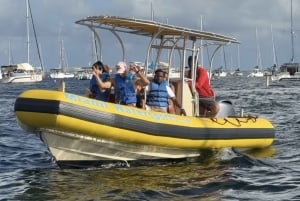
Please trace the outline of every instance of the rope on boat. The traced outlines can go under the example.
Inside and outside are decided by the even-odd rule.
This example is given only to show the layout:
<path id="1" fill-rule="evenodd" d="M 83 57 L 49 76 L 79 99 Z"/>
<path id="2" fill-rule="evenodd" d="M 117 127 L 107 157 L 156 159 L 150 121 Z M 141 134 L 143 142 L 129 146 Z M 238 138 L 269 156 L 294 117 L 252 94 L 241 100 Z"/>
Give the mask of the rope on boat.
<path id="1" fill-rule="evenodd" d="M 258 117 L 256 116 L 247 115 L 249 116 L 247 117 L 242 117 L 244 118 L 237 117 L 233 118 L 229 119 L 228 118 L 224 118 L 224 122 L 219 122 L 217 118 L 211 118 L 212 121 L 221 125 L 225 125 L 227 123 L 231 124 L 237 127 L 241 127 L 242 123 L 249 123 L 247 122 L 252 121 L 254 123 L 256 122 Z M 232 119 L 235 119 L 236 121 L 237 122 L 232 121 Z"/>
<path id="2" fill-rule="evenodd" d="M 124 161 L 126 165 L 126 167 L 128 167 L 129 169 L 130 165 L 127 160 L 124 160 Z"/>

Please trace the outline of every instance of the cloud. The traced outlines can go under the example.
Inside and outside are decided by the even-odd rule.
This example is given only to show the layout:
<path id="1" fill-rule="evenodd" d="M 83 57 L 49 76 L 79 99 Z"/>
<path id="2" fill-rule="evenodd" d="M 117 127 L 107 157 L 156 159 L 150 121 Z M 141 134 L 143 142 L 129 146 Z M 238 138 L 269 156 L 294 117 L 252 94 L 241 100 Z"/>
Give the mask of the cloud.
<path id="1" fill-rule="evenodd" d="M 70 66 L 87 65 L 91 62 L 91 34 L 88 28 L 75 24 L 74 21 L 90 16 L 107 15 L 151 19 L 151 4 L 154 11 L 154 20 L 161 22 L 200 30 L 200 20 L 202 15 L 204 30 L 223 34 L 235 37 L 241 41 L 240 50 L 242 69 L 249 69 L 256 64 L 256 45 L 255 28 L 258 27 L 263 66 L 272 66 L 271 32 L 270 27 L 272 23 L 276 45 L 278 50 L 278 59 L 280 63 L 287 62 L 290 58 L 290 1 L 274 0 L 253 0 L 249 1 L 231 0 L 188 0 L 184 1 L 178 0 L 113 0 L 109 1 L 89 0 L 30 0 L 33 17 L 39 42 L 42 50 L 43 59 L 47 68 L 51 68 L 59 65 L 59 48 L 60 34 L 64 42 Z M 1 49 L 0 54 L 1 61 L 8 61 L 8 41 L 11 41 L 12 51 L 15 62 L 23 62 L 26 58 L 26 1 L 1 0 L 0 15 L 1 38 L 0 45 Z M 115 51 L 119 46 L 114 38 L 101 30 L 103 45 L 103 59 L 112 66 L 121 57 L 119 51 Z M 127 54 L 127 60 L 145 60 L 144 48 L 138 46 L 147 46 L 144 39 L 137 39 L 132 36 L 126 36 Z M 293 11 L 295 34 L 295 44 L 299 43 L 299 35 L 300 1 L 293 1 Z M 31 31 L 31 56 L 35 57 L 33 36 Z M 299 47 L 295 45 L 296 59 L 300 60 Z M 225 48 L 232 52 L 236 52 L 236 46 Z M 215 65 L 219 65 L 223 62 L 218 58 Z M 233 61 L 237 64 L 235 55 Z M 138 47 L 141 51 L 135 52 Z M 38 60 L 32 57 L 31 61 Z"/>

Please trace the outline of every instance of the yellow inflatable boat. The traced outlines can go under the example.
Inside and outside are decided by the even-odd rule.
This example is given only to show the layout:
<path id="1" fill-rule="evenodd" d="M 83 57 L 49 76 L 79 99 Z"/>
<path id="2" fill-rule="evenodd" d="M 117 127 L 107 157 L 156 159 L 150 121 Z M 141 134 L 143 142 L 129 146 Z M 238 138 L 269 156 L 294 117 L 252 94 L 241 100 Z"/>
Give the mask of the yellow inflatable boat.
<path id="1" fill-rule="evenodd" d="M 74 94 L 51 90 L 29 90 L 22 93 L 17 99 L 15 105 L 15 110 L 16 116 L 21 126 L 27 130 L 38 133 L 49 148 L 58 163 L 65 163 L 79 161 L 106 161 L 113 160 L 124 161 L 171 158 L 183 158 L 199 156 L 201 150 L 228 147 L 251 148 L 263 148 L 271 145 L 274 138 L 274 129 L 271 123 L 265 119 L 254 117 L 198 118 L 200 117 L 183 116 L 144 110 L 137 108 L 95 100 Z"/>
<path id="2" fill-rule="evenodd" d="M 219 102 L 220 110 L 214 118 L 200 117 L 199 112 L 199 96 L 195 90 L 196 70 L 196 62 L 201 48 L 210 47 L 211 52 L 210 65 L 210 73 L 212 68 L 213 58 L 219 49 L 225 45 L 239 42 L 234 38 L 209 32 L 190 29 L 148 20 L 110 16 L 93 16 L 76 21 L 76 23 L 87 27 L 96 35 L 101 50 L 101 44 L 96 29 L 110 32 L 121 43 L 122 60 L 126 62 L 124 45 L 119 34 L 133 34 L 139 37 L 148 37 L 149 41 L 145 62 L 141 71 L 151 77 L 152 71 L 159 67 L 162 50 L 167 50 L 169 59 L 163 69 L 169 74 L 168 81 L 176 86 L 176 96 L 188 115 L 183 116 L 144 110 L 133 107 L 99 101 L 74 94 L 52 90 L 28 90 L 19 95 L 15 103 L 15 114 L 21 126 L 27 130 L 37 133 L 46 144 L 59 166 L 91 165 L 114 161 L 136 161 L 167 159 L 184 159 L 192 157 L 199 157 L 204 150 L 219 149 L 225 147 L 248 148 L 261 148 L 270 146 L 274 139 L 274 129 L 271 123 L 265 119 L 251 116 L 245 117 L 236 116 L 231 102 Z M 187 54 L 194 56 L 195 61 L 191 68 L 191 77 L 185 77 L 185 66 Z M 153 61 L 154 69 L 147 69 L 150 64 L 150 56 L 157 59 Z M 175 49 L 178 55 L 174 56 Z"/>

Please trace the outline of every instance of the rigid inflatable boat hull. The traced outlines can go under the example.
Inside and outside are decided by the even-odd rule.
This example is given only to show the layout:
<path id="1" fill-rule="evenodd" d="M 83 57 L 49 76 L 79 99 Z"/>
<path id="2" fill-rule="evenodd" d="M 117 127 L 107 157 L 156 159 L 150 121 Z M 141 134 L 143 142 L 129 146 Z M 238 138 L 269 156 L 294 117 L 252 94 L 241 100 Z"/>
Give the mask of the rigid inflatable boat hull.
<path id="1" fill-rule="evenodd" d="M 175 115 L 143 110 L 137 108 L 99 101 L 73 94 L 47 90 L 29 90 L 22 93 L 17 99 L 15 105 L 15 111 L 19 124 L 27 130 L 39 134 L 48 147 L 57 162 L 88 161 L 123 161 L 146 160 L 173 159 L 196 157 L 200 156 L 202 150 L 211 149 L 217 149 L 225 147 L 258 148 L 270 146 L 274 138 L 274 129 L 271 123 L 265 119 L 254 117 L 201 118 Z"/>

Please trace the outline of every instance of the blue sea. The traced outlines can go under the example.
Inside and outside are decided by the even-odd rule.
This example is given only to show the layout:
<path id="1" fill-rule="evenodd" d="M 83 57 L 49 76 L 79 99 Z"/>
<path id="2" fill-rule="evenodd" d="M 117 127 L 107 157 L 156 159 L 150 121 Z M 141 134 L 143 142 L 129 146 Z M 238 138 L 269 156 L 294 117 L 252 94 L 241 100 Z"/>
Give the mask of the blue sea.
<path id="1" fill-rule="evenodd" d="M 231 100 L 235 106 L 237 114 L 243 109 L 245 115 L 251 115 L 267 118 L 272 122 L 276 130 L 274 144 L 269 148 L 248 152 L 227 148 L 198 162 L 187 162 L 151 164 L 133 167 L 123 167 L 107 166 L 96 169 L 59 169 L 52 159 L 47 148 L 36 135 L 27 132 L 20 128 L 16 120 L 14 112 L 14 103 L 18 95 L 24 90 L 36 88 L 57 89 L 59 82 L 48 78 L 39 83 L 27 84 L 0 84 L 1 95 L 0 102 L 0 200 L 77 200 L 81 201 L 102 200 L 132 201 L 145 200 L 198 200 L 212 201 L 216 200 L 233 201 L 281 201 L 300 200 L 300 81 L 271 82 L 269 87 L 266 87 L 265 78 L 227 77 L 212 80 L 212 85 L 219 100 Z M 66 91 L 84 95 L 85 89 L 88 85 L 88 81 L 66 80 Z"/>

